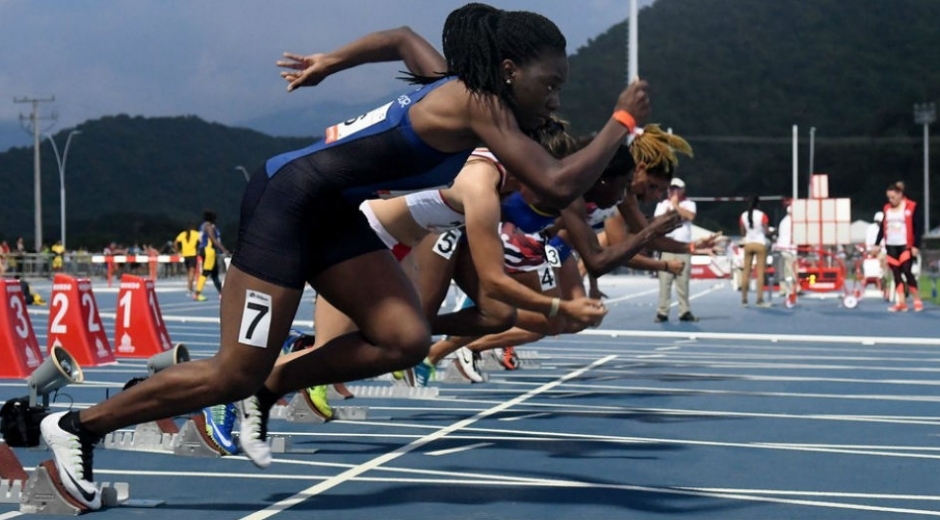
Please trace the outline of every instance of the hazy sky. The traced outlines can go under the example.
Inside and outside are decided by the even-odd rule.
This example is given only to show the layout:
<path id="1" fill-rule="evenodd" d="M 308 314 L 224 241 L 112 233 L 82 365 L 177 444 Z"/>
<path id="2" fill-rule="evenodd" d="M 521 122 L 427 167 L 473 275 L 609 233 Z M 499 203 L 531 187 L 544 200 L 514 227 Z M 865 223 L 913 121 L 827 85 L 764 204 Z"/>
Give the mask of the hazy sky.
<path id="1" fill-rule="evenodd" d="M 54 132 L 86 120 L 119 113 L 150 116 L 191 114 L 226 124 L 237 124 L 263 115 L 303 106 L 312 101 L 366 101 L 385 94 L 396 85 L 392 78 L 401 66 L 387 65 L 365 71 L 348 71 L 326 81 L 321 86 L 288 94 L 273 62 L 285 51 L 308 53 L 327 51 L 371 31 L 408 24 L 439 48 L 441 30 L 446 14 L 466 1 L 462 0 L 41 0 L 0 0 L 0 123 L 16 121 L 19 115 L 28 113 L 28 105 L 13 104 L 13 97 L 55 97 L 55 102 L 43 106 L 44 115 L 55 111 L 59 117 Z M 506 0 L 490 2 L 500 8 L 538 11 L 556 22 L 568 39 L 570 53 L 627 16 L 628 0 Z M 643 6 L 653 0 L 641 0 Z"/>

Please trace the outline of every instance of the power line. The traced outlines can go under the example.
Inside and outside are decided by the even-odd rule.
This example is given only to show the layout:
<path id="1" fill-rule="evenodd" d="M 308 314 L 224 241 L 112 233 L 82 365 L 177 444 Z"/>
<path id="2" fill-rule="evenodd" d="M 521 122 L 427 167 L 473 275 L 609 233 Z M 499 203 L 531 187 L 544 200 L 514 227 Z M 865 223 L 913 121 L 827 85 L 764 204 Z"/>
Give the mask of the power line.
<path id="1" fill-rule="evenodd" d="M 915 145 L 920 143 L 920 138 L 912 136 L 895 136 L 883 137 L 861 136 L 844 136 L 840 137 L 815 137 L 816 143 L 835 145 L 906 144 Z M 793 142 L 791 137 L 759 136 L 718 135 L 682 135 L 688 142 L 704 142 L 738 144 L 784 144 L 789 145 Z"/>

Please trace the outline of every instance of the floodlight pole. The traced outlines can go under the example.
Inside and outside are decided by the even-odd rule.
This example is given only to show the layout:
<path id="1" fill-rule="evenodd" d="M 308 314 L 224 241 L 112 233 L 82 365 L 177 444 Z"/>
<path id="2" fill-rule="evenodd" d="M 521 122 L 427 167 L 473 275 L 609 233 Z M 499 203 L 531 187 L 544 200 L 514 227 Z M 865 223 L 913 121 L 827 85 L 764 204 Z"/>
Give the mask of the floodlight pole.
<path id="1" fill-rule="evenodd" d="M 816 128 L 811 126 L 809 133 L 809 149 L 808 182 L 809 180 L 808 189 L 808 198 L 813 198 L 812 189 L 812 179 L 815 168 L 815 136 Z"/>
<path id="2" fill-rule="evenodd" d="M 52 146 L 58 167 L 60 186 L 60 242 L 64 249 L 66 246 L 66 200 L 65 177 L 66 167 L 70 144 L 73 137 L 81 133 L 79 130 L 73 130 L 68 135 L 62 156 L 60 156 L 56 143 L 51 135 L 45 133 L 45 136 L 49 141 Z"/>
<path id="3" fill-rule="evenodd" d="M 934 103 L 914 104 L 914 116 L 915 124 L 923 124 L 924 166 L 924 227 L 925 233 L 930 233 L 930 195 L 929 172 L 929 125 L 936 121 L 936 108 Z"/>
<path id="4" fill-rule="evenodd" d="M 792 200 L 798 200 L 798 125 L 793 125 L 792 130 Z"/>
<path id="5" fill-rule="evenodd" d="M 629 0 L 628 37 L 628 70 L 626 82 L 628 84 L 638 77 L 638 13 L 637 0 Z"/>

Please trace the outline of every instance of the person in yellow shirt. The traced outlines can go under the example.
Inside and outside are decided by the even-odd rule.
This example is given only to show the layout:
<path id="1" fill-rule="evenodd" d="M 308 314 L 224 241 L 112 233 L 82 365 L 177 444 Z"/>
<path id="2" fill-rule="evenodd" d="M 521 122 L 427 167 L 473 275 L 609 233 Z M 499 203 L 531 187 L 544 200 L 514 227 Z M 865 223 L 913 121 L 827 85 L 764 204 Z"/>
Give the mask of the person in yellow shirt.
<path id="1" fill-rule="evenodd" d="M 60 241 L 56 241 L 51 247 L 50 250 L 53 256 L 52 259 L 52 270 L 55 272 L 59 272 L 63 270 L 64 264 L 64 259 L 65 247 Z"/>
<path id="2" fill-rule="evenodd" d="M 219 261 L 221 261 L 220 253 L 225 255 L 229 254 L 228 250 L 222 245 L 220 233 L 215 223 L 217 217 L 215 212 L 206 210 L 204 214 L 204 221 L 200 228 L 201 235 L 198 249 L 198 253 L 202 260 L 202 272 L 199 277 L 193 298 L 198 301 L 205 301 L 206 297 L 202 294 L 207 278 L 211 278 L 221 296 L 222 286 L 219 276 Z"/>
<path id="3" fill-rule="evenodd" d="M 187 273 L 187 295 L 192 298 L 194 291 L 194 285 L 196 277 L 197 257 L 197 251 L 201 236 L 194 223 L 190 222 L 185 230 L 179 233 L 174 242 L 174 250 L 183 257 L 185 266 Z"/>

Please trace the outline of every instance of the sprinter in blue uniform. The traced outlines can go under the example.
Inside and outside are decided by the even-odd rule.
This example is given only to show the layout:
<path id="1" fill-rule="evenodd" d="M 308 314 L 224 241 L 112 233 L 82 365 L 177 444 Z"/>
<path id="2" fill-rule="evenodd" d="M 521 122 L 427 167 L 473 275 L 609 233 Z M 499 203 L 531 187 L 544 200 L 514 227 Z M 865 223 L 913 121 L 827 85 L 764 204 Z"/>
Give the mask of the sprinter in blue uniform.
<path id="1" fill-rule="evenodd" d="M 239 401 L 241 450 L 260 468 L 272 463 L 266 436 L 268 411 L 281 395 L 309 386 L 355 380 L 413 366 L 426 356 L 431 340 L 430 328 L 408 278 L 358 210 L 357 200 L 378 189 L 420 189 L 450 182 L 473 148 L 483 144 L 545 203 L 561 209 L 592 186 L 620 143 L 650 111 L 645 82 L 635 81 L 622 92 L 610 117 L 590 146 L 562 160 L 555 159 L 528 136 L 560 107 L 559 93 L 568 73 L 565 38 L 551 21 L 535 13 L 501 10 L 482 4 L 469 4 L 450 13 L 443 28 L 443 55 L 407 28 L 375 33 L 333 52 L 303 56 L 289 54 L 280 62 L 289 90 L 317 84 L 331 74 L 367 62 L 404 60 L 413 81 L 425 86 L 360 117 L 331 127 L 322 142 L 300 151 L 273 158 L 254 174 L 244 194 L 238 240 L 224 286 L 221 305 L 221 346 L 216 356 L 173 366 L 99 404 L 83 410 L 49 415 L 40 425 L 68 493 L 91 510 L 101 507 L 100 494 L 92 479 L 93 446 L 106 433 L 135 424 L 173 416 L 219 403 Z M 301 351 L 272 370 L 295 315 L 306 281 L 356 323 L 360 331 L 336 338 L 318 349 Z"/>

